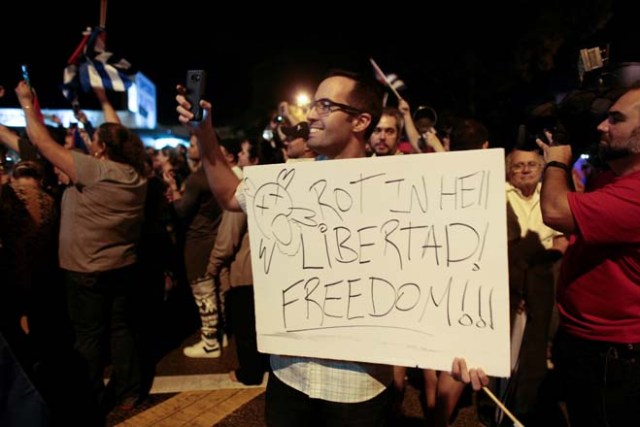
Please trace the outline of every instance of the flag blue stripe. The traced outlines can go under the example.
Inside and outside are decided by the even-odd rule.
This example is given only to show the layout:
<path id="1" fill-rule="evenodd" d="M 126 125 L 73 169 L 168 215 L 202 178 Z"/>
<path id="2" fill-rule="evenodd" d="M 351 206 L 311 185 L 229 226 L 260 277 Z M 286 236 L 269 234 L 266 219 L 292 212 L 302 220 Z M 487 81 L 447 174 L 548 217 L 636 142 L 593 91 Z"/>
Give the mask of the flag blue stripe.
<path id="1" fill-rule="evenodd" d="M 130 63 L 123 58 L 103 50 L 103 40 L 99 40 L 100 35 L 104 30 L 97 26 L 92 32 L 84 48 L 83 53 L 78 65 L 69 64 L 65 69 L 63 79 L 62 89 L 64 96 L 72 102 L 77 101 L 77 93 L 80 88 L 85 92 L 91 91 L 93 87 L 100 87 L 110 91 L 124 91 L 132 85 L 132 77 L 135 73 Z"/>

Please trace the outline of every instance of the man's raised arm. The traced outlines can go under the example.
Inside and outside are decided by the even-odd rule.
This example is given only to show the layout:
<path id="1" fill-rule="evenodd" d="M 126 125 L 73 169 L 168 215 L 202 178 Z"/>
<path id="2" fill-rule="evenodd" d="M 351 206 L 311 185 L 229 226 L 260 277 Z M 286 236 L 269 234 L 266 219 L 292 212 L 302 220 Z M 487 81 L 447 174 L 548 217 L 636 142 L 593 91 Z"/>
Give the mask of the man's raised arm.
<path id="1" fill-rule="evenodd" d="M 240 181 L 233 172 L 221 152 L 217 136 L 212 123 L 211 114 L 211 103 L 201 100 L 200 105 L 204 110 L 204 115 L 201 122 L 192 121 L 194 115 L 190 111 L 191 106 L 184 95 L 184 90 L 183 86 L 178 86 L 178 94 L 176 98 L 178 105 L 179 121 L 185 125 L 197 138 L 203 166 L 209 186 L 218 203 L 225 209 L 235 211 L 240 211 L 241 207 L 235 195 Z"/>
<path id="2" fill-rule="evenodd" d="M 543 151 L 546 164 L 543 173 L 543 177 L 540 202 L 544 223 L 548 226 L 565 234 L 572 234 L 576 232 L 576 225 L 569 204 L 567 195 L 571 190 L 569 184 L 571 177 L 571 157 L 572 159 L 571 147 L 567 145 L 555 146 L 548 145 L 539 139 L 536 140 L 538 145 Z"/>

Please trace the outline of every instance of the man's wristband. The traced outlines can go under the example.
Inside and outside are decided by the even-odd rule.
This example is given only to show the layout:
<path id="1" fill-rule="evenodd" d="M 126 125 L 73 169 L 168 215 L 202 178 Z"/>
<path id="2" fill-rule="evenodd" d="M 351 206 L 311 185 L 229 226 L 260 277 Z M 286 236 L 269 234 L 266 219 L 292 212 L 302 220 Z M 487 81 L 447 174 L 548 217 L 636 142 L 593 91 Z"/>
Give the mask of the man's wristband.
<path id="1" fill-rule="evenodd" d="M 570 173 L 570 167 L 566 164 L 559 161 L 550 161 L 545 165 L 543 173 L 550 167 L 556 167 L 564 170 L 565 172 Z"/>

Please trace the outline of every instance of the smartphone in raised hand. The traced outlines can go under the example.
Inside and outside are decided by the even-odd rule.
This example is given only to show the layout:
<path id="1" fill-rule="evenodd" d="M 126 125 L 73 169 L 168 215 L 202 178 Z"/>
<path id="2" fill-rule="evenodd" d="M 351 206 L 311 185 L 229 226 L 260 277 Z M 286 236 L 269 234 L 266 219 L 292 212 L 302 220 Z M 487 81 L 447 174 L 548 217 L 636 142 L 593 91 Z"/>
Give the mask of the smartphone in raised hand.
<path id="1" fill-rule="evenodd" d="M 201 121 L 203 117 L 203 110 L 199 104 L 204 95 L 206 84 L 206 72 L 203 70 L 187 70 L 186 92 L 185 96 L 191 105 L 191 111 L 194 115 L 193 121 Z"/>
<path id="2" fill-rule="evenodd" d="M 30 88 L 32 87 L 31 84 L 27 66 L 27 65 L 22 64 L 24 65 L 21 65 L 22 77 L 23 79 Z"/>

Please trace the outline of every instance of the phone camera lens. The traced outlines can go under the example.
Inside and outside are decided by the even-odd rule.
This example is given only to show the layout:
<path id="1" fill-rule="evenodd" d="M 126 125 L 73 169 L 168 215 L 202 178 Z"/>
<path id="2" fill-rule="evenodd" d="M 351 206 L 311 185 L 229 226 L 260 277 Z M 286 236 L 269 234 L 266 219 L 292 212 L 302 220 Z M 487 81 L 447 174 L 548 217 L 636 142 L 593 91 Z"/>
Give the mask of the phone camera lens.
<path id="1" fill-rule="evenodd" d="M 201 77 L 200 75 L 196 74 L 194 75 L 192 75 L 192 80 L 198 82 L 196 81 L 200 81 Z"/>

